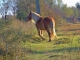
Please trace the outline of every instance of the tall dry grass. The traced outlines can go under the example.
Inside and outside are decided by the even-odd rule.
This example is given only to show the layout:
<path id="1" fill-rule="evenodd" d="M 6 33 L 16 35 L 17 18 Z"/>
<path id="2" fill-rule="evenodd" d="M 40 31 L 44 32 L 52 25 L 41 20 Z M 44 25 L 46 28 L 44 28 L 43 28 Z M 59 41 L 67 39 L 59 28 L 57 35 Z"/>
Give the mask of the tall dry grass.
<path id="1" fill-rule="evenodd" d="M 34 28 L 35 30 L 35 24 L 30 21 L 29 22 L 23 21 L 17 19 L 13 19 L 15 20 L 12 20 L 12 23 L 10 27 L 12 27 L 16 29 L 18 28 L 22 28 L 23 31 L 27 31 L 29 29 Z"/>

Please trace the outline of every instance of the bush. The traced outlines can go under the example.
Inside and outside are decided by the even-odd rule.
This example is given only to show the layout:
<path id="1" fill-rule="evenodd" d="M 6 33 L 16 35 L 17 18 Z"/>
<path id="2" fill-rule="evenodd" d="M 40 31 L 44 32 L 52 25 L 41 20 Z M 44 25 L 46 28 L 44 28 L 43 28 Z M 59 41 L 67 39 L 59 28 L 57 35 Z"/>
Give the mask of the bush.
<path id="1" fill-rule="evenodd" d="M 20 11 L 18 12 L 17 13 L 17 18 L 21 20 L 25 20 L 27 15 L 26 16 L 26 12 L 24 11 Z"/>

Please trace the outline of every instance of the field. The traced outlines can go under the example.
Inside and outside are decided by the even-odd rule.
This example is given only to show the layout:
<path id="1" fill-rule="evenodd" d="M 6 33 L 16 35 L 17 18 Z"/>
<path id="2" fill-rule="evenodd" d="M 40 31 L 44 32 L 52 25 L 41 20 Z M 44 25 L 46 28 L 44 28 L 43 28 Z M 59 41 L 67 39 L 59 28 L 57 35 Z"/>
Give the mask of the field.
<path id="1" fill-rule="evenodd" d="M 20 21 L 15 19 L 13 20 L 8 20 L 5 22 L 4 20 L 0 20 L 0 60 L 80 60 L 80 24 L 68 24 L 61 26 L 57 27 L 56 29 L 57 37 L 58 35 L 57 39 L 53 40 L 52 42 L 48 42 L 48 37 L 46 32 L 43 33 L 45 33 L 44 35 L 46 39 L 45 41 L 42 41 L 40 37 L 38 36 L 37 31 L 34 24 L 31 21 L 29 22 Z"/>

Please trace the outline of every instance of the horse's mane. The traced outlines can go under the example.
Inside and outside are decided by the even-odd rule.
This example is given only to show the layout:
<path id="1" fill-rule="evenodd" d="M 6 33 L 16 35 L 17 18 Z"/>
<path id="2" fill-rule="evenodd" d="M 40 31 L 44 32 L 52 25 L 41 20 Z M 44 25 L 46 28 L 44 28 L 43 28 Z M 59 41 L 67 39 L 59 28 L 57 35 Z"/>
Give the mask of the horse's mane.
<path id="1" fill-rule="evenodd" d="M 32 11 L 30 12 L 40 17 L 43 17 L 41 16 L 35 12 Z"/>

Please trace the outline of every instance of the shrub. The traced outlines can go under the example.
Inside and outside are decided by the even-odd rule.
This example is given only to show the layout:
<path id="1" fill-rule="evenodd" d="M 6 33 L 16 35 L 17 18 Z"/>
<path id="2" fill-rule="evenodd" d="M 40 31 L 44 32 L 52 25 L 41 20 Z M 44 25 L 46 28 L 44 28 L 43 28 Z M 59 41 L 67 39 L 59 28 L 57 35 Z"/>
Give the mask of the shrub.
<path id="1" fill-rule="evenodd" d="M 17 13 L 17 18 L 21 20 L 25 20 L 27 15 L 26 16 L 26 12 L 24 11 L 20 11 L 18 12 Z"/>

